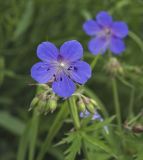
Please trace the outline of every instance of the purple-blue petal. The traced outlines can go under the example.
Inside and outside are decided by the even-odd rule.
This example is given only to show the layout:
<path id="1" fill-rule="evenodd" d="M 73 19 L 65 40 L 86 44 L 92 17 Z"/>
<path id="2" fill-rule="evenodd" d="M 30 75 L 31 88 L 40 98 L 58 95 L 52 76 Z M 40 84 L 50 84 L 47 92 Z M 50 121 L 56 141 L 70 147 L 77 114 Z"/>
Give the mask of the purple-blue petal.
<path id="1" fill-rule="evenodd" d="M 53 91 L 58 95 L 65 98 L 68 97 L 70 97 L 75 91 L 76 87 L 73 81 L 66 76 L 67 75 L 62 74 L 60 78 L 58 78 L 58 80 L 54 82 L 53 81 L 52 87 Z"/>
<path id="2" fill-rule="evenodd" d="M 112 26 L 112 31 L 114 35 L 120 38 L 123 38 L 127 36 L 128 34 L 128 27 L 126 23 L 124 22 L 114 22 Z"/>
<path id="3" fill-rule="evenodd" d="M 49 62 L 53 60 L 56 60 L 59 53 L 58 49 L 57 48 L 53 43 L 49 42 L 42 42 L 42 43 L 38 45 L 37 51 L 37 55 L 39 59 L 40 58 L 42 61 L 46 62 Z"/>
<path id="4" fill-rule="evenodd" d="M 91 68 L 89 64 L 83 61 L 79 61 L 75 62 L 72 66 L 73 69 L 70 71 L 70 78 L 78 83 L 83 84 L 91 77 Z"/>
<path id="5" fill-rule="evenodd" d="M 80 112 L 80 117 L 82 118 L 86 118 L 90 116 L 92 114 L 86 110 L 85 112 Z"/>
<path id="6" fill-rule="evenodd" d="M 102 120 L 102 118 L 100 114 L 96 112 L 95 112 L 92 118 L 92 120 Z"/>
<path id="7" fill-rule="evenodd" d="M 63 44 L 60 49 L 60 55 L 66 60 L 70 62 L 73 62 L 82 58 L 83 54 L 83 48 L 81 44 L 77 41 L 75 40 L 70 40 L 72 41 L 68 41 Z"/>
<path id="8" fill-rule="evenodd" d="M 115 54 L 119 54 L 125 50 L 125 45 L 123 40 L 119 38 L 113 37 L 111 39 L 110 46 L 110 50 Z"/>
<path id="9" fill-rule="evenodd" d="M 108 42 L 109 43 L 107 39 L 104 37 L 98 37 L 91 39 L 88 44 L 88 47 L 91 53 L 95 55 L 99 54 L 103 54 L 106 50 L 108 46 Z"/>
<path id="10" fill-rule="evenodd" d="M 97 23 L 101 25 L 102 27 L 111 26 L 112 22 L 112 18 L 109 14 L 109 13 L 105 11 L 102 11 L 98 13 L 96 17 Z"/>
<path id="11" fill-rule="evenodd" d="M 31 69 L 31 77 L 35 80 L 40 83 L 46 83 L 50 80 L 51 80 L 55 72 L 54 68 L 51 68 L 49 65 L 42 62 L 37 62 L 39 63 L 34 64 Z"/>
<path id="12" fill-rule="evenodd" d="M 83 24 L 83 28 L 86 33 L 91 36 L 93 36 L 97 34 L 97 33 L 101 31 L 101 29 L 99 25 L 98 25 L 96 21 L 92 20 L 88 20 Z"/>

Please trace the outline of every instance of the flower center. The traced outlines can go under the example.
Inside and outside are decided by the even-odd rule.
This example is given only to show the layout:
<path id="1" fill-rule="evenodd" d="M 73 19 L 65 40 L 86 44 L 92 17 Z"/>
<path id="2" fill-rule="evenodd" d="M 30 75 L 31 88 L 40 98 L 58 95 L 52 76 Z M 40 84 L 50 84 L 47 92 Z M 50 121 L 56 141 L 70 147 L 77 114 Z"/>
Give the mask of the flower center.
<path id="1" fill-rule="evenodd" d="M 102 38 L 106 38 L 104 39 L 109 40 L 111 38 L 112 34 L 112 30 L 108 27 L 104 27 L 101 32 L 98 33 L 98 36 Z"/>
<path id="2" fill-rule="evenodd" d="M 112 33 L 110 29 L 109 28 L 105 28 L 104 31 L 104 33 L 107 35 L 105 36 L 110 36 Z"/>
<path id="3" fill-rule="evenodd" d="M 105 35 L 107 41 L 108 40 L 111 38 L 112 34 L 112 30 L 109 28 L 108 27 L 104 28 L 104 31 L 103 31 Z"/>
<path id="4" fill-rule="evenodd" d="M 69 66 L 69 64 L 62 60 L 58 61 L 58 62 L 56 66 L 57 70 L 57 74 L 61 73 L 62 72 L 67 73 L 67 70 Z"/>
<path id="5" fill-rule="evenodd" d="M 60 65 L 59 63 L 60 67 L 65 67 L 65 63 L 61 62 L 60 61 Z"/>

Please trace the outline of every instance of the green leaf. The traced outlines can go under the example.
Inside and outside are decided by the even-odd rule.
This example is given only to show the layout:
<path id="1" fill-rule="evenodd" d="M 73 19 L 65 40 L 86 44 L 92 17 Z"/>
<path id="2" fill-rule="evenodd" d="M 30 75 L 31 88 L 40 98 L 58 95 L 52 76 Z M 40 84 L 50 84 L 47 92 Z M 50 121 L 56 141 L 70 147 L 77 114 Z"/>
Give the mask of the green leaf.
<path id="1" fill-rule="evenodd" d="M 89 142 L 90 143 L 96 147 L 97 147 L 103 150 L 112 156 L 117 157 L 113 152 L 113 150 L 109 147 L 111 146 L 109 146 L 102 141 L 96 138 L 89 136 L 86 134 L 82 134 L 83 137 L 85 141 Z"/>
<path id="2" fill-rule="evenodd" d="M 75 160 L 76 155 L 79 153 L 80 153 L 81 146 L 82 142 L 82 137 L 80 133 L 81 132 L 75 131 L 77 132 L 72 132 L 66 135 L 68 136 L 62 140 L 62 141 L 57 144 L 59 145 L 64 144 L 68 144 L 70 145 L 64 153 L 65 153 L 65 160 Z"/>
<path id="3" fill-rule="evenodd" d="M 33 0 L 31 0 L 27 1 L 27 3 L 26 8 L 19 22 L 18 23 L 17 27 L 14 33 L 14 40 L 15 40 L 25 32 L 29 26 L 31 24 L 34 11 L 34 7 Z"/>
<path id="4" fill-rule="evenodd" d="M 13 116 L 6 112 L 2 111 L 0 113 L 0 126 L 4 128 L 17 135 L 21 135 L 23 133 L 25 126 L 25 124 L 19 119 Z"/>
<path id="5" fill-rule="evenodd" d="M 129 35 L 140 48 L 143 53 L 143 41 L 139 36 L 134 33 L 135 32 L 130 31 L 129 34 Z"/>
<path id="6" fill-rule="evenodd" d="M 92 17 L 89 11 L 85 10 L 83 10 L 82 9 L 81 14 L 85 19 L 86 20 L 92 19 Z"/>
<path id="7" fill-rule="evenodd" d="M 21 136 L 19 145 L 18 149 L 17 160 L 25 160 L 28 148 L 29 146 L 29 160 L 33 160 L 34 158 L 35 151 L 36 145 L 37 136 L 38 132 L 39 116 L 36 115 L 35 112 L 34 112 L 32 117 L 25 128 L 25 130 L 23 132 L 22 136 Z"/>
<path id="8" fill-rule="evenodd" d="M 29 133 L 31 125 L 31 122 L 28 122 L 26 127 L 25 128 L 25 129 L 20 139 L 19 148 L 18 146 L 17 160 L 25 160 L 26 159 L 26 155 L 28 147 L 29 139 Z"/>
<path id="9" fill-rule="evenodd" d="M 53 145 L 49 147 L 48 152 L 49 154 L 53 156 L 56 160 L 63 160 L 64 158 L 63 151 L 61 149 L 53 147 Z"/>
<path id="10" fill-rule="evenodd" d="M 89 132 L 97 130 L 101 128 L 105 128 L 104 127 L 109 125 L 115 118 L 115 116 L 111 116 L 113 117 L 108 118 L 105 120 L 101 122 L 102 121 L 98 122 L 97 121 L 93 122 L 93 124 L 92 125 L 85 127 L 82 129 L 86 132 Z"/>
<path id="11" fill-rule="evenodd" d="M 5 61 L 3 57 L 0 57 L 0 86 L 3 82 L 4 78 L 4 73 Z"/>

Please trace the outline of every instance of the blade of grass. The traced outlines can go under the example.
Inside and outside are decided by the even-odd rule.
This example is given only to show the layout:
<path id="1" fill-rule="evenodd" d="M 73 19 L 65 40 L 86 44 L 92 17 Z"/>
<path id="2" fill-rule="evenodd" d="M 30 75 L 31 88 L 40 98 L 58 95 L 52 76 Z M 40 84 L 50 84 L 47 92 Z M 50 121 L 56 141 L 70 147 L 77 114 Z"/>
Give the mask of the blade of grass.
<path id="1" fill-rule="evenodd" d="M 0 126 L 2 126 L 4 128 L 17 135 L 22 135 L 23 131 L 24 131 L 25 125 L 21 120 L 15 117 L 4 111 L 1 111 L 0 114 Z"/>
<path id="2" fill-rule="evenodd" d="M 25 129 L 21 137 L 20 142 L 18 147 L 17 160 L 25 160 L 26 159 L 26 155 L 28 147 L 29 133 L 30 128 L 31 124 L 31 122 L 28 122 L 26 127 L 25 128 Z"/>

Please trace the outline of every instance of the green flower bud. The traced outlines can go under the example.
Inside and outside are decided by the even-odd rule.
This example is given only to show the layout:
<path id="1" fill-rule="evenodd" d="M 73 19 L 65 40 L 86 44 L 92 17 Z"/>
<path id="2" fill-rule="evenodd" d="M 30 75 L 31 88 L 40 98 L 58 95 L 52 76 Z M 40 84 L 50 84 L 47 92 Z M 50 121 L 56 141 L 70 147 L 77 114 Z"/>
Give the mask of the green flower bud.
<path id="1" fill-rule="evenodd" d="M 101 109 L 98 104 L 94 99 L 90 99 L 90 101 L 97 109 Z"/>
<path id="2" fill-rule="evenodd" d="M 57 107 L 57 100 L 54 98 L 52 98 L 48 100 L 48 103 L 50 111 L 53 112 Z"/>
<path id="3" fill-rule="evenodd" d="M 93 114 L 95 113 L 95 109 L 93 104 L 92 103 L 88 103 L 90 104 L 86 104 L 88 105 L 86 106 L 88 111 Z"/>
<path id="4" fill-rule="evenodd" d="M 123 68 L 120 63 L 117 59 L 118 58 L 112 58 L 114 57 L 110 58 L 108 62 L 105 67 L 106 71 L 113 76 L 114 76 L 118 74 L 123 74 L 124 70 L 123 72 Z"/>
<path id="5" fill-rule="evenodd" d="M 90 102 L 96 106 L 98 105 L 96 101 L 94 99 L 90 99 Z"/>
<path id="6" fill-rule="evenodd" d="M 45 107 L 44 115 L 47 115 L 50 110 L 49 104 L 47 100 Z"/>
<path id="7" fill-rule="evenodd" d="M 36 108 L 35 108 L 38 115 L 43 114 L 45 111 L 46 101 L 44 100 L 40 100 L 42 101 L 39 101 Z"/>
<path id="8" fill-rule="evenodd" d="M 84 104 L 83 100 L 80 100 L 78 103 L 78 107 L 80 112 L 84 112 L 86 109 L 85 102 Z"/>
<path id="9" fill-rule="evenodd" d="M 39 99 L 36 95 L 36 97 L 34 97 L 30 105 L 29 111 L 31 111 L 38 103 Z"/>

